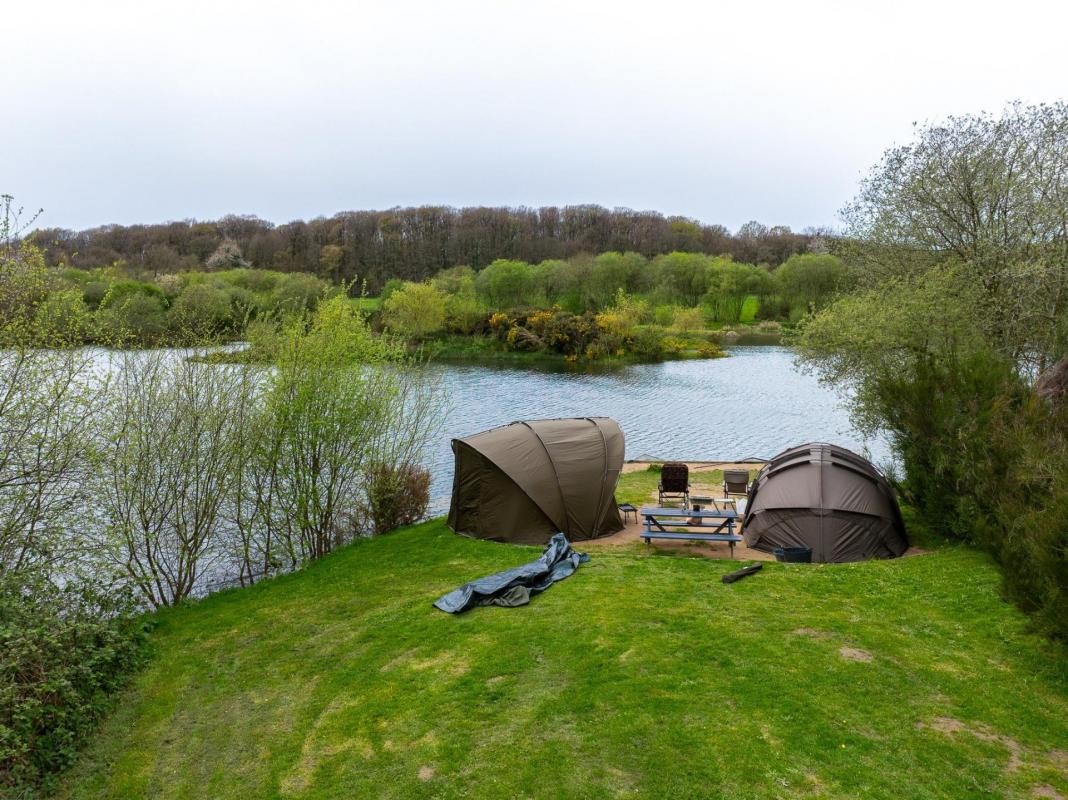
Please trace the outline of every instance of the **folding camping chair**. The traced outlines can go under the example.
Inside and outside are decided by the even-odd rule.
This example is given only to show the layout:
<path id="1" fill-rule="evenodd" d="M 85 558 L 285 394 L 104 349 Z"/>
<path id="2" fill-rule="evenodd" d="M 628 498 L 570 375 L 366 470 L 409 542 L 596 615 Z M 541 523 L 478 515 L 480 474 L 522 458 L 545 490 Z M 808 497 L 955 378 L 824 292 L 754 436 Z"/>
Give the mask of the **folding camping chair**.
<path id="1" fill-rule="evenodd" d="M 728 497 L 733 494 L 736 495 L 748 495 L 749 487 L 749 473 L 745 470 L 724 470 L 724 498 Z"/>
<path id="2" fill-rule="evenodd" d="M 689 506 L 689 493 L 688 466 L 680 462 L 668 462 L 663 464 L 661 471 L 661 478 L 658 488 L 658 504 L 663 507 L 665 497 L 682 498 L 684 508 Z"/>

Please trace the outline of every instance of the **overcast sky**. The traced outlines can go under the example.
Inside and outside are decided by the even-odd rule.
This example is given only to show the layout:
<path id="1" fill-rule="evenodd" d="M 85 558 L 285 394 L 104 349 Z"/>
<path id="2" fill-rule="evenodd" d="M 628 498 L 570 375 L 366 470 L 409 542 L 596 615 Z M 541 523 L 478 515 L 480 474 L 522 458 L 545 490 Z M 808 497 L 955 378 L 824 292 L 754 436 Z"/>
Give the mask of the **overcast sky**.
<path id="1" fill-rule="evenodd" d="M 545 2 L 541 0 L 469 2 L 191 2 L 47 2 L 24 0 L 3 10 L 0 148 L 0 190 L 45 213 L 40 225 L 72 228 L 245 213 L 280 222 L 355 209 L 425 204 L 530 206 L 593 203 L 685 215 L 735 228 L 749 219 L 794 226 L 833 225 L 861 175 L 889 145 L 909 140 L 912 122 L 978 110 L 998 110 L 1011 98 L 1040 103 L 1068 97 L 1068 2 L 804 2 Z"/>

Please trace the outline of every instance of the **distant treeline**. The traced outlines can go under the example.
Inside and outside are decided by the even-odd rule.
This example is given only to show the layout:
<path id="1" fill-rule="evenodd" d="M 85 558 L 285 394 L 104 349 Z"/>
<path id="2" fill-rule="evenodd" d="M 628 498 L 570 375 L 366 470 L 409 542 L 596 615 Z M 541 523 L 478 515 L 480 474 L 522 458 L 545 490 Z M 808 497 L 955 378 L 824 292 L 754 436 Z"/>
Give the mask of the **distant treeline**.
<path id="1" fill-rule="evenodd" d="M 334 282 L 367 281 L 369 291 L 376 293 L 390 277 L 421 282 L 445 268 L 462 264 L 478 269 L 502 258 L 533 262 L 568 258 L 580 253 L 635 252 L 647 257 L 673 252 L 690 252 L 732 256 L 735 261 L 776 267 L 792 255 L 810 251 L 820 232 L 795 233 L 787 227 L 748 222 L 733 234 L 722 225 L 708 225 L 683 217 L 667 217 L 656 212 L 583 205 L 558 208 L 430 207 L 342 212 L 331 217 L 277 225 L 254 217 L 230 215 L 216 221 L 183 221 L 149 225 L 110 225 L 86 230 L 38 229 L 35 238 L 50 265 L 90 269 L 124 261 L 132 268 L 161 275 L 210 267 L 212 256 L 227 245 L 250 266 L 287 272 L 308 272 Z M 219 265 L 223 268 L 237 266 L 231 257 Z"/>

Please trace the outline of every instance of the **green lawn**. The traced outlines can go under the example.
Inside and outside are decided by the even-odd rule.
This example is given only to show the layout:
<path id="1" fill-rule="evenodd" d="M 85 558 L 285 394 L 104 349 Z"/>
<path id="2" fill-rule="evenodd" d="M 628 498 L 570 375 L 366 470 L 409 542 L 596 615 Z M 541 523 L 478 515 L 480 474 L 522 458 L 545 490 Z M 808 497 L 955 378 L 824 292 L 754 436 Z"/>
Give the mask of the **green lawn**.
<path id="1" fill-rule="evenodd" d="M 353 303 L 361 310 L 367 312 L 374 312 L 381 309 L 381 298 L 377 297 L 359 297 L 357 298 L 353 298 Z"/>
<path id="2" fill-rule="evenodd" d="M 463 581 L 528 560 L 539 551 L 457 537 L 439 520 L 350 546 L 299 573 L 158 615 L 152 662 L 135 680 L 59 792 L 66 798 L 648 797 L 857 798 L 1031 797 L 1068 795 L 1068 662 L 1065 651 L 1028 633 L 1023 615 L 999 599 L 997 572 L 985 556 L 962 547 L 895 561 L 833 566 L 767 564 L 759 575 L 725 586 L 718 578 L 739 563 L 598 552 L 590 563 L 522 609 L 484 608 L 454 618 L 431 608 L 432 600 Z"/>

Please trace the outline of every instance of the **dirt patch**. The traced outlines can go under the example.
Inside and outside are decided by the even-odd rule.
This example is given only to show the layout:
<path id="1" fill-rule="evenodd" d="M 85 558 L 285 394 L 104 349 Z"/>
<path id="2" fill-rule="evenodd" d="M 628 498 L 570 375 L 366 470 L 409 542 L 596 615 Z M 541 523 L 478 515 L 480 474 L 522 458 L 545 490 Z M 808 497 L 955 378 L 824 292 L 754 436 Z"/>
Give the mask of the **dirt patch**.
<path id="1" fill-rule="evenodd" d="M 644 528 L 643 524 L 631 521 L 618 533 L 592 540 L 580 542 L 578 546 L 581 550 L 593 552 L 624 548 L 654 554 L 658 552 L 727 560 L 731 560 L 731 551 L 728 543 L 722 542 L 713 543 L 679 540 L 652 540 L 648 545 L 639 537 Z M 743 541 L 735 544 L 734 559 L 740 561 L 771 561 L 775 558 L 770 554 L 748 548 Z M 655 504 L 655 495 L 650 502 Z"/>
<path id="2" fill-rule="evenodd" d="M 916 727 L 927 727 L 946 735 L 951 735 L 959 733 L 966 733 L 982 741 L 999 744 L 1009 752 L 1009 758 L 1005 767 L 1005 771 L 1016 772 L 1023 765 L 1023 747 L 1013 738 L 996 732 L 987 726 L 982 724 L 969 725 L 959 720 L 948 717 L 937 717 L 925 726 L 921 721 Z"/>
<path id="3" fill-rule="evenodd" d="M 793 634 L 799 636 L 822 640 L 832 638 L 834 634 L 830 632 L 806 627 L 802 627 L 792 631 Z"/>
<path id="4" fill-rule="evenodd" d="M 435 777 L 436 771 L 433 766 L 424 765 L 419 768 L 417 775 L 419 779 L 424 782 L 429 781 Z"/>
<path id="5" fill-rule="evenodd" d="M 921 722 L 917 724 L 919 728 L 928 727 L 941 733 L 947 734 L 956 733 L 965 730 L 966 726 L 961 721 L 947 717 L 936 717 L 929 723 L 925 725 Z"/>
<path id="6" fill-rule="evenodd" d="M 1053 787 L 1043 783 L 1032 788 L 1031 793 L 1033 797 L 1040 798 L 1045 798 L 1048 800 L 1064 800 L 1064 796 Z"/>
<path id="7" fill-rule="evenodd" d="M 873 658 L 872 654 L 865 650 L 848 646 L 842 646 L 839 650 L 839 654 L 842 658 L 850 661 L 866 663 L 871 662 Z"/>

